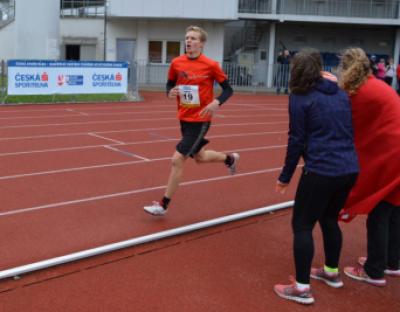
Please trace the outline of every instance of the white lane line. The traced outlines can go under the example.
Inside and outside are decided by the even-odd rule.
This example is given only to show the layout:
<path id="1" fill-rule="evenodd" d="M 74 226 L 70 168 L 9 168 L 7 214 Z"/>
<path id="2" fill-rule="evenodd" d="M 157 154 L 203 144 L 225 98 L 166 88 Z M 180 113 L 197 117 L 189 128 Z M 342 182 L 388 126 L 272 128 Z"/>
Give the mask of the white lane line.
<path id="1" fill-rule="evenodd" d="M 143 163 L 146 162 L 155 162 L 159 161 L 170 160 L 172 157 L 164 157 L 160 158 L 156 158 L 145 160 L 138 160 L 126 162 L 120 162 L 89 166 L 86 166 L 69 168 L 53 170 L 28 173 L 5 176 L 0 176 L 0 180 L 8 180 L 35 176 L 46 175 L 79 171 L 112 167 L 124 166 Z M 265 150 L 269 150 L 282 148 L 286 148 L 288 145 L 277 145 L 273 146 L 264 146 L 249 148 L 236 149 L 233 151 L 240 152 L 247 152 Z M 231 152 L 229 151 L 221 151 L 224 152 Z"/>
<path id="2" fill-rule="evenodd" d="M 4 126 L 0 127 L 0 130 L 9 129 L 21 128 L 40 127 L 61 126 L 87 125 L 100 124 L 117 124 L 123 122 L 132 122 L 143 121 L 168 120 L 172 120 L 176 121 L 176 117 L 169 117 L 167 118 L 161 118 L 153 119 L 155 118 L 148 119 L 150 118 L 142 119 L 118 119 L 114 120 L 98 121 L 75 122 L 66 123 L 62 123 L 40 124 L 28 124 L 20 125 Z"/>
<path id="3" fill-rule="evenodd" d="M 0 138 L 0 141 L 18 140 L 29 139 L 51 138 L 56 137 L 76 136 L 87 135 L 87 132 L 76 132 L 74 133 L 64 133 L 58 134 L 40 135 L 32 136 L 10 137 Z M 134 132 L 139 132 L 143 131 L 144 132 L 166 130 L 174 130 L 179 128 L 176 126 L 172 126 L 168 127 L 150 128 L 128 129 L 118 130 L 98 131 L 94 131 L 90 133 L 99 134 L 121 133 Z M 279 121 L 277 122 L 262 122 L 240 123 L 215 123 L 211 126 L 214 128 L 217 127 L 240 126 L 269 125 L 288 124 L 288 121 Z"/>
<path id="4" fill-rule="evenodd" d="M 150 159 L 140 156 L 134 153 L 129 152 L 113 147 L 108 145 L 104 145 L 104 147 L 111 150 L 122 154 L 127 156 L 132 157 L 138 158 L 145 161 L 150 161 Z"/>
<path id="5" fill-rule="evenodd" d="M 18 209 L 4 212 L 0 212 L 0 217 L 19 214 L 23 213 L 36 211 L 46 209 L 51 209 L 59 207 L 82 203 L 90 202 L 112 198 L 131 195 L 148 192 L 164 189 L 166 187 L 164 184 L 160 186 L 150 187 L 122 192 L 116 193 L 107 194 L 96 196 L 67 201 L 54 203 L 27 208 Z M 220 181 L 230 179 L 234 179 L 242 177 L 266 173 L 275 172 L 280 170 L 283 168 L 279 167 L 277 168 L 273 168 L 249 172 L 237 174 L 233 176 L 219 176 L 212 178 L 196 180 L 189 181 L 180 183 L 180 187 L 188 186 L 198 184 L 210 182 L 215 181 Z"/>
<path id="6" fill-rule="evenodd" d="M 84 125 L 99 124 L 117 124 L 123 122 L 140 122 L 138 121 L 158 122 L 162 120 L 170 120 L 177 121 L 176 117 L 168 117 L 164 118 L 151 118 L 129 119 L 121 119 L 102 121 L 94 121 L 61 123 L 43 124 L 30 124 L 18 125 L 4 126 L 0 127 L 0 130 L 9 129 L 21 128 L 38 127 L 62 126 Z M 271 114 L 257 114 L 253 115 L 226 115 L 225 118 L 240 118 L 241 120 L 244 118 L 271 117 L 287 117 L 287 114 L 279 114 L 275 115 Z"/>
<path id="7" fill-rule="evenodd" d="M 38 150 L 25 151 L 21 152 L 16 152 L 0 153 L 0 157 L 8 156 L 12 156 L 37 153 L 54 152 L 65 151 L 90 149 L 102 147 L 105 145 L 87 145 L 85 146 L 80 146 L 61 148 L 50 149 Z M 286 134 L 287 130 L 283 131 L 279 131 L 259 132 L 254 132 L 237 134 L 223 135 L 218 135 L 208 136 L 207 138 L 213 139 L 218 138 L 228 138 L 237 137 L 254 136 L 258 136 L 274 134 Z M 111 144 L 107 146 L 127 146 L 132 145 L 151 144 L 162 143 L 174 141 L 179 141 L 181 138 L 169 138 L 171 139 L 150 140 L 144 141 L 124 142 L 123 144 L 117 143 L 119 144 Z"/>
<path id="8" fill-rule="evenodd" d="M 109 138 L 102 136 L 93 132 L 89 132 L 88 135 L 102 139 L 113 142 L 113 143 L 120 144 L 124 144 L 124 142 L 122 141 L 120 141 Z"/>
<path id="9" fill-rule="evenodd" d="M 155 114 L 170 113 L 172 114 L 176 112 L 176 110 L 170 110 L 148 111 L 127 111 L 115 113 L 91 113 L 90 115 L 87 113 L 78 111 L 74 109 L 67 109 L 68 112 L 70 112 L 85 116 L 89 116 L 93 117 L 100 116 L 108 116 L 131 115 L 138 115 Z M 5 117 L 0 117 L 0 120 L 13 120 L 30 119 L 53 118 L 72 118 L 77 117 L 76 115 L 66 114 L 61 114 L 59 115 L 51 115 L 29 116 Z M 259 107 L 255 110 L 252 106 L 250 109 L 246 109 L 245 112 L 252 111 L 264 111 L 277 110 L 281 110 L 288 111 L 284 108 L 263 108 Z M 224 112 L 240 112 L 245 111 L 242 109 L 225 109 Z"/>

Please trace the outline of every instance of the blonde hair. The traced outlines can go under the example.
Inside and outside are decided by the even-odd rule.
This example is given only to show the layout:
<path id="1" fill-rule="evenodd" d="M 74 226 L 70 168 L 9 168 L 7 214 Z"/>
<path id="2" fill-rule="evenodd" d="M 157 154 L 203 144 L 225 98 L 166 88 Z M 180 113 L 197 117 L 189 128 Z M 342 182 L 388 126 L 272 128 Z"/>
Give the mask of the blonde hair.
<path id="1" fill-rule="evenodd" d="M 190 32 L 191 31 L 198 32 L 200 35 L 200 41 L 202 42 L 206 42 L 207 40 L 208 35 L 206 31 L 202 28 L 198 26 L 194 26 L 192 25 L 186 28 L 186 33 Z"/>
<path id="2" fill-rule="evenodd" d="M 356 94 L 359 88 L 367 79 L 371 72 L 371 68 L 370 61 L 365 52 L 360 48 L 350 48 L 343 51 L 340 58 L 339 71 L 339 86 L 345 90 L 351 95 Z"/>

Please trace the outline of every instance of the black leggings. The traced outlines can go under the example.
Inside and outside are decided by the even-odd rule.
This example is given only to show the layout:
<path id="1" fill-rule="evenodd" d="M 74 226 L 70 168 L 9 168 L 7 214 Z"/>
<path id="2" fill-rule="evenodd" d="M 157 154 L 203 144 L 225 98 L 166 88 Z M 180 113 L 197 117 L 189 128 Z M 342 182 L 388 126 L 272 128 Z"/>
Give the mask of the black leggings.
<path id="1" fill-rule="evenodd" d="M 342 244 L 342 235 L 341 230 L 338 224 L 338 216 L 357 178 L 357 174 L 351 174 L 343 176 L 333 177 L 323 176 L 313 173 L 304 170 L 297 189 L 292 219 L 292 225 L 294 236 L 294 255 L 296 271 L 296 281 L 300 283 L 309 284 L 311 265 L 314 253 L 314 243 L 312 233 L 314 226 L 318 220 L 322 231 L 326 265 L 334 268 L 338 267 L 339 260 Z"/>
<path id="2" fill-rule="evenodd" d="M 367 221 L 367 261 L 364 266 L 366 273 L 372 278 L 383 278 L 385 269 L 397 270 L 400 268 L 399 264 L 400 258 L 400 208 L 385 201 L 381 202 L 369 213 Z"/>

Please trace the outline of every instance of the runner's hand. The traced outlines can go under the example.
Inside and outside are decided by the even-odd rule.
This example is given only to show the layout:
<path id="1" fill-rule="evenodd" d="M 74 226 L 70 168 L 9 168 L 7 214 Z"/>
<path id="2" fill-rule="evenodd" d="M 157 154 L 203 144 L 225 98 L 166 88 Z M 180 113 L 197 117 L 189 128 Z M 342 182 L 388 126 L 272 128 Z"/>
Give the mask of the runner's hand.
<path id="1" fill-rule="evenodd" d="M 278 180 L 276 183 L 275 190 L 277 192 L 282 194 L 286 194 L 285 193 L 289 184 L 287 183 L 283 183 Z"/>
<path id="2" fill-rule="evenodd" d="M 176 86 L 170 90 L 168 94 L 168 97 L 172 99 L 172 98 L 176 98 L 179 94 L 179 88 L 180 87 Z"/>
<path id="3" fill-rule="evenodd" d="M 211 116 L 218 110 L 219 106 L 219 101 L 216 99 L 213 100 L 213 101 L 201 110 L 199 114 L 200 114 L 201 117 L 204 117 L 208 115 L 212 115 Z"/>

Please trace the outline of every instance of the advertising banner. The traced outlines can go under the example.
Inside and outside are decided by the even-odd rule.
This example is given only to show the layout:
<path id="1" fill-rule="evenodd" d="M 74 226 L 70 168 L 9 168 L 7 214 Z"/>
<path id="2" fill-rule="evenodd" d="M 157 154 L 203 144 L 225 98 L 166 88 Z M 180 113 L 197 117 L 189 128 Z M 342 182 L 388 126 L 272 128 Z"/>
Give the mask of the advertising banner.
<path id="1" fill-rule="evenodd" d="M 56 94 L 88 94 L 111 93 L 127 93 L 128 81 L 128 62 L 70 61 L 21 60 L 8 60 L 8 95 L 33 95 Z"/>

